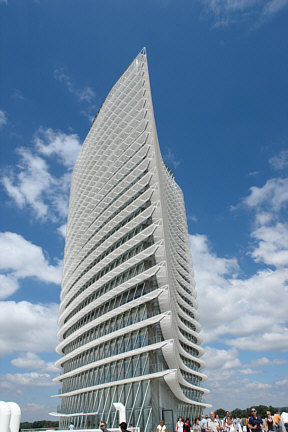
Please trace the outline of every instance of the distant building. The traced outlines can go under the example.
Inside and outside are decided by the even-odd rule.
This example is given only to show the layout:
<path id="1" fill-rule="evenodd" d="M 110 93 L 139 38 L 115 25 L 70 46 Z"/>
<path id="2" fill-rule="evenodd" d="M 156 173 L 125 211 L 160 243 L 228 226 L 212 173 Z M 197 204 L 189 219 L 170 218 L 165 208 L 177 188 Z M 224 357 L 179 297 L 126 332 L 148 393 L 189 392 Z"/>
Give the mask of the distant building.
<path id="1" fill-rule="evenodd" d="M 55 363 L 64 370 L 56 380 L 62 382 L 60 427 L 66 427 L 72 421 L 76 428 L 98 426 L 103 418 L 111 428 L 120 426 L 118 417 L 112 402 L 120 402 L 126 406 L 127 423 L 140 427 L 143 432 L 155 430 L 160 418 L 164 418 L 167 428 L 171 432 L 179 415 L 196 418 L 206 406 L 202 396 L 209 392 L 200 385 L 207 377 L 200 372 L 203 367 L 200 328 L 183 196 L 171 170 L 163 162 L 159 148 L 152 104 L 146 53 L 144 48 L 116 83 L 105 100 L 94 121 L 82 147 L 73 172 L 70 197 L 61 298 L 57 352 L 63 357 Z"/>

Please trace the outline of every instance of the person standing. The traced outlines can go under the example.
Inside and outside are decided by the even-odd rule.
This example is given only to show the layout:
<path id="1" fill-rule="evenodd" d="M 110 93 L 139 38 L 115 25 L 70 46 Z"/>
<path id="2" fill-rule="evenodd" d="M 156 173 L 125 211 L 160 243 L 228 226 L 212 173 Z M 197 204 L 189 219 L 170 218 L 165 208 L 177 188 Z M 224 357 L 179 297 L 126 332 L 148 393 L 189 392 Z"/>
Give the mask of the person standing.
<path id="1" fill-rule="evenodd" d="M 252 408 L 251 411 L 251 415 L 248 420 L 248 426 L 251 431 L 261 432 L 263 428 L 263 421 L 261 417 L 257 415 L 257 410 L 254 408 Z"/>
<path id="2" fill-rule="evenodd" d="M 176 425 L 176 432 L 183 432 L 184 421 L 182 420 L 185 420 L 181 417 L 179 417 L 177 422 Z"/>
<path id="3" fill-rule="evenodd" d="M 286 430 L 286 432 L 288 432 L 288 413 L 283 411 L 281 414 L 281 419 L 283 423 Z"/>
<path id="4" fill-rule="evenodd" d="M 241 421 L 240 419 L 240 424 L 243 432 L 247 432 L 248 428 L 248 422 L 246 414 L 244 413 L 242 416 Z"/>
<path id="5" fill-rule="evenodd" d="M 204 416 L 203 414 L 201 417 L 200 425 L 201 429 L 201 432 L 205 432 L 205 429 L 207 420 Z"/>
<path id="6" fill-rule="evenodd" d="M 227 415 L 226 419 L 225 428 L 224 432 L 237 432 L 237 429 L 235 423 L 233 421 L 231 416 L 229 415 Z"/>
<path id="7" fill-rule="evenodd" d="M 191 432 L 191 424 L 189 418 L 186 418 L 186 419 L 183 426 L 183 431 L 186 432 Z"/>
<path id="8" fill-rule="evenodd" d="M 107 424 L 103 421 L 101 421 L 100 424 L 100 428 L 101 432 L 109 432 L 107 428 Z"/>
<path id="9" fill-rule="evenodd" d="M 222 422 L 222 429 L 225 430 L 226 423 L 227 419 L 228 416 L 232 416 L 231 415 L 229 411 L 226 411 L 225 415 Z"/>
<path id="10" fill-rule="evenodd" d="M 216 418 L 215 419 L 215 414 L 212 410 L 210 413 L 210 418 L 207 420 L 205 428 L 206 432 L 216 432 L 220 431 L 220 426 Z"/>
<path id="11" fill-rule="evenodd" d="M 221 431 L 223 428 L 222 427 L 222 423 L 220 419 L 218 413 L 215 417 L 219 425 Z"/>
<path id="12" fill-rule="evenodd" d="M 167 429 L 164 423 L 164 420 L 160 420 L 159 424 L 156 429 L 156 432 L 167 432 Z"/>
<path id="13" fill-rule="evenodd" d="M 274 416 L 273 421 L 274 419 L 275 432 L 279 432 L 280 430 L 280 426 L 281 418 L 279 410 Z"/>
<path id="14" fill-rule="evenodd" d="M 196 418 L 193 426 L 193 432 L 201 432 L 201 430 L 200 419 L 198 418 Z"/>
<path id="15" fill-rule="evenodd" d="M 270 431 L 270 432 L 274 431 L 274 426 L 275 428 L 273 417 L 271 416 L 271 412 L 269 411 L 267 411 L 265 421 L 265 429 L 266 431 Z"/>
<path id="16" fill-rule="evenodd" d="M 69 425 L 69 430 L 74 430 L 75 428 L 73 423 L 71 421 Z"/>
<path id="17" fill-rule="evenodd" d="M 126 422 L 122 422 L 118 425 L 120 426 L 121 432 L 129 432 L 131 431 L 127 430 L 127 424 Z"/>

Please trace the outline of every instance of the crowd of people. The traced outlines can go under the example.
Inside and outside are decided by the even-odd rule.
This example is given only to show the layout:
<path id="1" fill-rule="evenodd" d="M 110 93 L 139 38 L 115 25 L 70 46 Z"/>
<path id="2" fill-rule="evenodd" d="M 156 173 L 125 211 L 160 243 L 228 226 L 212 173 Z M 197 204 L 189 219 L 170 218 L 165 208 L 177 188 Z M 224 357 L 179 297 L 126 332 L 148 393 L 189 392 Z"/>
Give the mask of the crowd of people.
<path id="1" fill-rule="evenodd" d="M 287 432 L 288 432 L 288 413 L 284 412 L 280 415 L 279 412 L 272 416 L 270 411 L 267 411 L 264 421 L 258 414 L 256 409 L 252 407 L 251 414 L 248 418 L 245 414 L 242 418 L 233 418 L 227 410 L 225 417 L 222 419 L 212 411 L 210 412 L 210 416 L 207 415 L 200 418 L 196 418 L 193 424 L 191 424 L 189 418 L 185 419 L 181 417 L 178 418 L 175 428 L 175 432 L 285 432 L 281 430 L 281 420 Z M 163 420 L 162 419 L 156 429 L 156 432 L 168 432 Z"/>
<path id="2" fill-rule="evenodd" d="M 284 412 L 280 415 L 279 412 L 272 416 L 270 411 L 267 411 L 264 421 L 258 414 L 256 409 L 252 407 L 250 418 L 245 415 L 241 418 L 233 418 L 228 410 L 225 416 L 222 420 L 212 410 L 209 416 L 207 415 L 200 418 L 196 418 L 193 424 L 191 424 L 189 418 L 185 418 L 179 417 L 175 426 L 175 432 L 288 432 L 288 413 Z M 168 432 L 164 422 L 164 420 L 160 420 L 159 424 L 156 429 L 156 432 Z M 122 421 L 119 425 L 121 432 L 130 432 L 127 428 L 127 423 Z M 109 432 L 105 422 L 101 420 L 100 427 L 101 432 Z M 281 421 L 286 429 L 286 431 L 281 431 Z M 74 426 L 71 422 L 68 430 L 74 430 Z"/>

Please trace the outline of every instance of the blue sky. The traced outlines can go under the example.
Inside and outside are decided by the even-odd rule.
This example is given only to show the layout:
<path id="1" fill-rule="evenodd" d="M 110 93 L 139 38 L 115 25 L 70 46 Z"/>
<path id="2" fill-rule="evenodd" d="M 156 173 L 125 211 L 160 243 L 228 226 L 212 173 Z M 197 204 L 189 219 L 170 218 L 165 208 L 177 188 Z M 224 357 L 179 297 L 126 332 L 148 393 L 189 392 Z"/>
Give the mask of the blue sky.
<path id="1" fill-rule="evenodd" d="M 0 102 L 1 169 L 0 286 L 0 400 L 14 400 L 21 405 L 23 421 L 49 418 L 48 412 L 56 410 L 57 400 L 49 398 L 59 390 L 52 380 L 57 371 L 54 367 L 59 296 L 70 176 L 76 156 L 94 117 L 112 86 L 143 46 L 147 46 L 149 67 L 156 122 L 162 154 L 184 192 L 195 272 L 209 379 L 205 384 L 212 390 L 206 401 L 212 403 L 214 408 L 243 408 L 256 404 L 287 405 L 287 373 L 288 241 L 287 207 L 288 199 L 288 152 L 287 91 L 288 0 L 84 0 L 0 0 L 1 97 Z"/>

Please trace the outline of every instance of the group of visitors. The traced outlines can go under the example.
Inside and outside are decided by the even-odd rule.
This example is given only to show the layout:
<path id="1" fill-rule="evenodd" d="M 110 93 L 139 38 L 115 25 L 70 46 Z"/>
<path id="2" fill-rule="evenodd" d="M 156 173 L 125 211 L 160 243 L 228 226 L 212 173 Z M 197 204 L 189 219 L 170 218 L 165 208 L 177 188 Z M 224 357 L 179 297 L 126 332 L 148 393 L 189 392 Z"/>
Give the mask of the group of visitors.
<path id="1" fill-rule="evenodd" d="M 212 411 L 210 412 L 210 416 L 206 415 L 207 416 L 202 415 L 201 418 L 196 418 L 192 426 L 190 422 L 189 418 L 184 419 L 183 417 L 179 417 L 176 424 L 175 429 L 176 432 L 251 432 L 282 432 L 280 425 L 282 421 L 287 432 L 288 432 L 288 412 L 282 412 L 281 417 L 279 412 L 272 416 L 270 411 L 267 411 L 264 421 L 257 413 L 257 409 L 251 408 L 251 417 L 244 416 L 240 419 L 236 419 L 231 416 L 230 412 L 227 411 L 225 417 L 222 419 Z M 164 420 L 160 420 L 159 424 L 156 429 L 156 432 L 167 432 L 167 429 L 164 423 Z M 109 432 L 106 423 L 102 420 L 100 423 L 100 428 L 101 432 Z M 122 432 L 128 432 L 126 422 L 121 422 L 119 426 Z M 68 430 L 74 430 L 74 426 L 71 422 Z"/>
<path id="2" fill-rule="evenodd" d="M 251 432 L 281 432 L 281 419 L 282 421 L 287 432 L 288 432 L 288 413 L 284 412 L 280 416 L 279 412 L 272 416 L 270 411 L 267 411 L 264 421 L 258 414 L 256 408 L 251 408 L 251 414 L 248 418 L 244 415 L 241 419 L 237 418 L 233 418 L 229 411 L 227 411 L 225 417 L 222 419 L 212 411 L 206 416 L 202 415 L 201 418 L 196 418 L 193 424 L 191 424 L 189 418 L 184 419 L 183 417 L 179 417 L 175 426 L 175 431 L 178 432 Z M 156 429 L 156 432 L 167 432 L 167 429 L 162 419 Z"/>
<path id="3" fill-rule="evenodd" d="M 229 411 L 226 411 L 226 416 L 222 419 L 212 411 L 206 416 L 202 415 L 201 418 L 196 418 L 193 424 L 191 424 L 189 418 L 179 417 L 175 426 L 175 431 L 178 432 L 251 432 L 281 432 L 281 419 L 282 421 L 287 432 L 288 432 L 288 413 L 284 412 L 280 416 L 279 412 L 272 416 L 270 411 L 267 411 L 264 421 L 257 413 L 256 408 L 252 408 L 250 418 L 244 415 L 241 419 L 237 418 L 233 418 Z M 156 429 L 156 432 L 167 432 L 167 429 L 164 423 L 164 420 L 160 420 L 160 422 Z"/>

